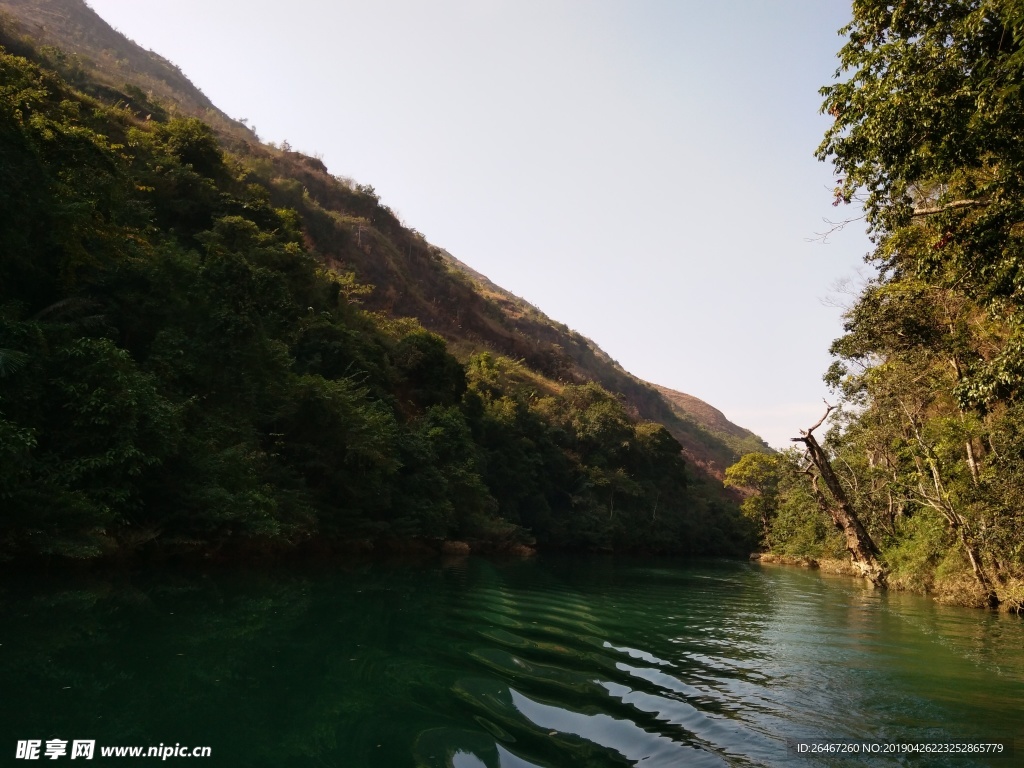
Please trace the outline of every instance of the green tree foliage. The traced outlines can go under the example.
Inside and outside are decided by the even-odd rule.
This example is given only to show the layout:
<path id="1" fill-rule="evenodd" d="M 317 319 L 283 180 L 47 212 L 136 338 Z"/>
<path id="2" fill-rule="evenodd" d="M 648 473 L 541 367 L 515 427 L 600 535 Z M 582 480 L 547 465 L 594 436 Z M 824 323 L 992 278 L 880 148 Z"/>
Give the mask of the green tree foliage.
<path id="1" fill-rule="evenodd" d="M 759 543 L 765 550 L 781 554 L 812 557 L 841 557 L 846 554 L 843 542 L 832 522 L 817 505 L 807 482 L 806 462 L 794 449 L 783 453 L 752 453 L 744 455 L 741 460 L 727 469 L 725 476 L 725 486 L 738 489 L 745 494 L 741 507 L 744 516 L 754 524 L 759 532 Z"/>
<path id="2" fill-rule="evenodd" d="M 414 323 L 363 312 L 352 276 L 325 270 L 323 258 L 308 248 L 308 221 L 280 202 L 285 182 L 261 181 L 256 158 L 226 154 L 210 128 L 194 118 L 165 119 L 166 112 L 106 106 L 36 63 L 0 52 L 0 286 L 0 557 L 47 554 L 85 558 L 124 552 L 210 552 L 362 539 L 462 537 L 504 546 L 537 541 L 546 546 L 709 553 L 744 549 L 742 522 L 689 486 L 678 443 L 659 425 L 637 422 L 616 398 L 596 385 L 559 387 L 506 358 L 478 355 L 463 366 L 442 339 Z M 340 226 L 322 210 L 314 217 L 300 184 L 293 200 L 319 228 Z M 122 103 L 135 104 L 146 96 L 129 88 Z M 356 197 L 378 204 L 369 187 Z"/>
<path id="3" fill-rule="evenodd" d="M 817 153 L 834 164 L 837 174 L 836 203 L 861 201 L 876 248 L 870 259 L 879 270 L 845 314 L 844 335 L 831 346 L 836 360 L 825 379 L 843 398 L 826 443 L 831 464 L 891 572 L 890 584 L 937 593 L 952 601 L 1020 608 L 1024 602 L 1019 463 L 1024 336 L 1019 308 L 1024 280 L 1021 228 L 1024 224 L 1024 112 L 1021 101 L 1024 78 L 1024 7 L 1016 0 L 918 0 L 896 4 L 856 0 L 840 58 L 839 82 L 823 89 L 824 110 L 835 119 Z M 791 548 L 799 537 L 786 534 L 771 545 Z M 808 502 L 804 519 L 814 514 Z"/>
<path id="4" fill-rule="evenodd" d="M 1024 375 L 1024 339 L 1018 307 L 1024 291 L 1022 223 L 1024 219 L 1024 117 L 1021 84 L 1024 79 L 1024 7 L 1016 0 L 920 0 L 894 5 L 876 0 L 857 0 L 853 20 L 843 31 L 849 40 L 840 53 L 842 81 L 823 89 L 825 111 L 835 119 L 818 151 L 818 158 L 832 160 L 839 178 L 835 202 L 863 200 L 868 222 L 878 246 L 874 257 L 885 275 L 920 277 L 932 285 L 953 289 L 1003 321 L 1003 337 L 992 355 L 976 356 L 964 370 L 956 392 L 965 406 L 980 406 L 1016 392 Z"/>
<path id="5" fill-rule="evenodd" d="M 537 396 L 519 364 L 484 353 L 472 359 L 468 367 L 470 390 L 468 394 L 486 458 L 487 484 L 503 491 L 496 495 L 506 517 L 535 531 L 542 545 L 594 549 L 632 548 L 671 552 L 740 554 L 750 550 L 750 534 L 739 518 L 690 488 L 677 441 L 659 424 L 633 422 L 618 399 L 594 383 L 567 387 L 555 395 Z"/>
<path id="6" fill-rule="evenodd" d="M 743 490 L 748 494 L 744 500 L 741 507 L 743 514 L 758 526 L 762 545 L 771 549 L 772 541 L 772 527 L 779 508 L 780 484 L 785 468 L 780 457 L 776 454 L 751 453 L 743 456 L 738 462 L 727 469 L 724 481 L 726 486 Z"/>

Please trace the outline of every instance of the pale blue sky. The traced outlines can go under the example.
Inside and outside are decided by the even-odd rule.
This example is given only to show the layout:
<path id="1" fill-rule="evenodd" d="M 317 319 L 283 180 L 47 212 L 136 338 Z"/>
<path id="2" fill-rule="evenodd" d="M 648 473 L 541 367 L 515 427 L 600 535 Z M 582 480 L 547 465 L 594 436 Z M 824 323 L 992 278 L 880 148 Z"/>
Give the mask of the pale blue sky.
<path id="1" fill-rule="evenodd" d="M 590 338 L 639 377 L 699 396 L 778 447 L 821 415 L 828 344 L 841 332 L 838 309 L 821 305 L 836 280 L 853 275 L 870 246 L 859 223 L 824 243 L 807 241 L 825 228 L 823 218 L 852 214 L 831 208 L 832 170 L 812 157 L 828 121 L 819 115 L 818 88 L 831 80 L 849 5 L 838 0 L 695 2 L 688 0 L 334 0 L 250 0 L 244 4 L 186 0 L 88 0 L 98 13 L 138 43 L 170 59 L 227 114 L 249 120 L 263 138 L 321 156 L 332 172 L 372 186 L 405 223 L 489 278 Z"/>

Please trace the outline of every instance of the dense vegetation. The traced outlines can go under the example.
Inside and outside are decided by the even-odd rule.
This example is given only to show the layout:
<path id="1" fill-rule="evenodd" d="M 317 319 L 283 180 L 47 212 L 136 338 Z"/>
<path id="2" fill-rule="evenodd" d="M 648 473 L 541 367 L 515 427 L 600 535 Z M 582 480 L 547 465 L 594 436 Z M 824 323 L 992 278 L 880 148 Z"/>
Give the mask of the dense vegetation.
<path id="1" fill-rule="evenodd" d="M 661 425 L 635 420 L 617 398 L 594 383 L 558 384 L 503 356 L 483 352 L 457 360 L 442 339 L 411 320 L 369 311 L 359 304 L 369 291 L 315 250 L 316 226 L 338 228 L 339 219 L 316 211 L 301 186 L 275 176 L 265 152 L 226 153 L 211 128 L 194 118 L 173 117 L 138 88 L 89 95 L 85 76 L 56 49 L 36 53 L 24 40 L 6 38 L 24 57 L 0 51 L 0 431 L 0 557 L 47 555 L 82 558 L 137 552 L 239 552 L 392 540 L 461 538 L 507 547 L 536 541 L 541 546 L 702 553 L 743 552 L 745 528 L 726 506 L 693 491 L 677 442 Z M 346 191 L 371 215 L 387 216 L 370 188 Z"/>
<path id="2" fill-rule="evenodd" d="M 759 491 L 746 502 L 746 512 L 760 524 L 764 544 L 777 552 L 814 555 L 842 552 L 844 544 L 817 508 L 831 515 L 842 506 L 855 510 L 877 552 L 889 585 L 936 593 L 955 602 L 1024 607 L 1024 242 L 1024 6 L 1017 0 L 918 0 L 896 4 L 857 0 L 840 57 L 844 79 L 824 89 L 824 110 L 835 119 L 817 154 L 834 164 L 837 174 L 836 204 L 861 202 L 875 249 L 869 259 L 878 271 L 845 314 L 844 335 L 831 346 L 836 359 L 825 379 L 842 398 L 824 445 L 827 460 L 816 463 L 800 452 L 772 457 L 746 457 L 728 472 L 730 482 Z M 841 482 L 838 495 L 823 487 L 830 472 Z"/>

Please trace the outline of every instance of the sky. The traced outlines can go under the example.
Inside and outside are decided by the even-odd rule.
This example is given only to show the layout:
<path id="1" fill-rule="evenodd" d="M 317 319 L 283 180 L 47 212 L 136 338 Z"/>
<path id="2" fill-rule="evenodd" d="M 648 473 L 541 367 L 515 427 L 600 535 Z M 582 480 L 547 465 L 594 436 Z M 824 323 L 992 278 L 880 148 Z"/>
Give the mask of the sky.
<path id="1" fill-rule="evenodd" d="M 331 172 L 371 186 L 405 223 L 477 271 L 594 341 L 638 377 L 700 397 L 778 448 L 822 416 L 829 343 L 841 333 L 841 305 L 852 300 L 835 286 L 863 282 L 870 244 L 859 221 L 821 241 L 829 220 L 857 217 L 857 210 L 832 208 L 833 169 L 813 156 L 829 123 L 820 113 L 820 87 L 832 81 L 850 5 L 840 0 L 367 0 L 248 0 L 245 4 L 187 0 L 87 0 L 102 17 L 137 43 L 171 60 L 228 116 L 246 119 L 262 138 L 322 158 Z"/>

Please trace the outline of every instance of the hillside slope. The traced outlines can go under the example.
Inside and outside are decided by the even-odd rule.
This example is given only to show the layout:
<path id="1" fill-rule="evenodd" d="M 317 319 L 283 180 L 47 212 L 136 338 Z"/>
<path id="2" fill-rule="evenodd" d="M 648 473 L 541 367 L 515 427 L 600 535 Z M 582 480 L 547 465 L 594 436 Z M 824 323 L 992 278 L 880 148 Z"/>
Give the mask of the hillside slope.
<path id="1" fill-rule="evenodd" d="M 106 96 L 124 100 L 126 83 L 142 90 L 150 101 L 168 106 L 172 111 L 201 118 L 224 135 L 240 140 L 256 141 L 257 137 L 250 129 L 221 112 L 176 66 L 156 53 L 141 47 L 110 26 L 82 0 L 0 0 L 0 12 L 18 21 L 21 32 L 39 44 L 57 47 L 67 55 L 61 74 L 78 87 L 89 86 L 95 96 Z M 96 93 L 97 87 L 110 89 L 105 93 Z M 126 96 L 131 97 L 133 88 L 129 88 Z"/>
<path id="2" fill-rule="evenodd" d="M 745 452 L 769 449 L 756 435 L 728 421 L 718 410 L 694 397 L 644 382 L 623 369 L 591 340 L 553 320 L 528 303 L 500 288 L 402 223 L 370 188 L 331 174 L 319 159 L 260 143 L 248 128 L 220 112 L 173 64 L 130 41 L 107 24 L 81 0 L 0 0 L 0 10 L 19 22 L 21 33 L 69 52 L 61 74 L 82 86 L 93 82 L 80 73 L 90 72 L 108 88 L 90 86 L 96 98 L 120 104 L 136 96 L 139 103 L 128 105 L 144 117 L 147 110 L 160 109 L 197 116 L 213 126 L 232 150 L 246 156 L 262 182 L 273 192 L 274 202 L 300 211 L 308 243 L 336 270 L 353 273 L 356 281 L 373 286 L 373 291 L 358 298 L 366 308 L 397 317 L 411 317 L 446 338 L 460 358 L 485 349 L 515 359 L 557 383 L 596 382 L 618 395 L 636 417 L 662 423 L 679 442 L 697 474 L 720 480 L 726 467 Z"/>

